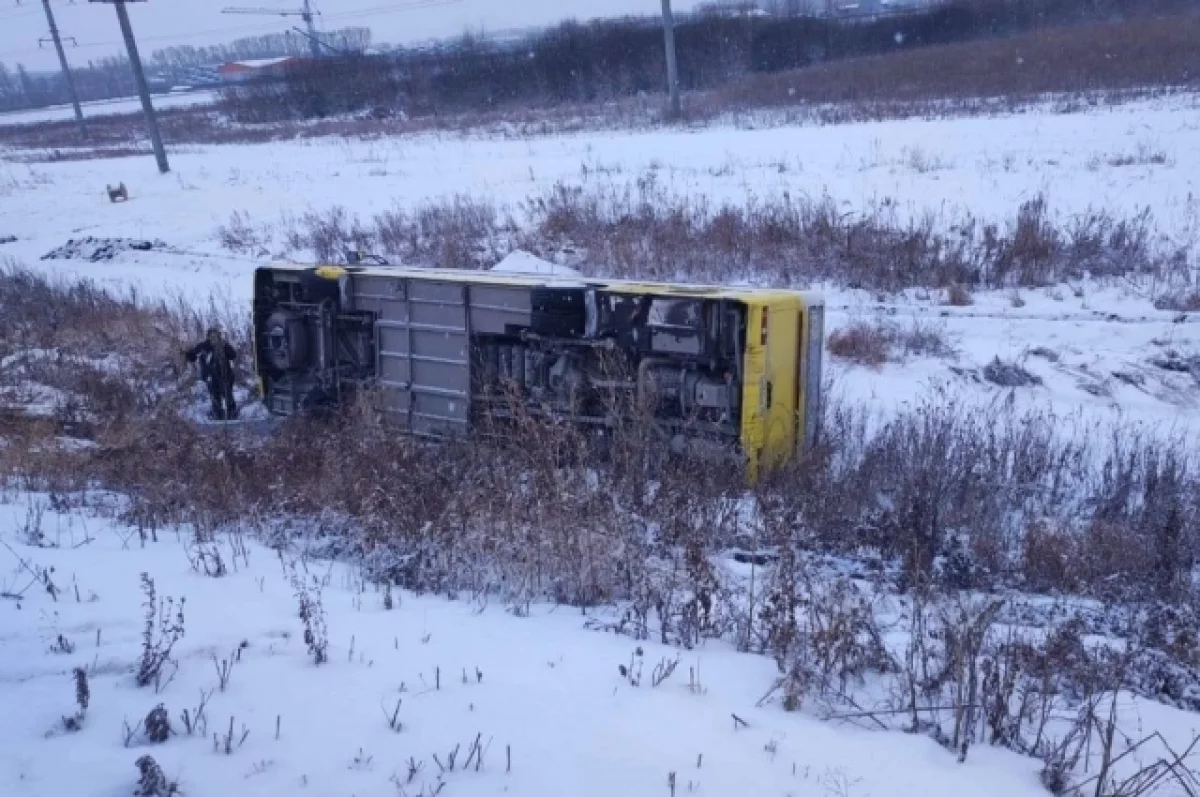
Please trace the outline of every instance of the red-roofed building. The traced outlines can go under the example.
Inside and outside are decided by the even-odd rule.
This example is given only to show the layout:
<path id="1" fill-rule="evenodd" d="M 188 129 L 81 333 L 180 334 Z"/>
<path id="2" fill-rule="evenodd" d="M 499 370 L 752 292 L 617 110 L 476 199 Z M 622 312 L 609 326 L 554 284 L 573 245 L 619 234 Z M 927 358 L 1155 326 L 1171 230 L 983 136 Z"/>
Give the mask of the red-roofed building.
<path id="1" fill-rule="evenodd" d="M 255 78 L 280 75 L 289 67 L 305 60 L 297 55 L 277 58 L 244 60 L 227 63 L 217 68 L 217 73 L 224 82 L 237 82 Z"/>

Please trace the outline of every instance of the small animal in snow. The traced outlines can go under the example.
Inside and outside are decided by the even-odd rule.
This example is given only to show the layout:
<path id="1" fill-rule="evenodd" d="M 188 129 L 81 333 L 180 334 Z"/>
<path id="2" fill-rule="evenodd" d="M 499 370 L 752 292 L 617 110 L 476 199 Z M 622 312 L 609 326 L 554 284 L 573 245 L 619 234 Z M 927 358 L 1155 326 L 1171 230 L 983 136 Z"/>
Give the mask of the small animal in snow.
<path id="1" fill-rule="evenodd" d="M 122 181 L 117 187 L 106 186 L 108 196 L 111 202 L 124 201 L 128 201 L 128 193 L 126 187 Z"/>

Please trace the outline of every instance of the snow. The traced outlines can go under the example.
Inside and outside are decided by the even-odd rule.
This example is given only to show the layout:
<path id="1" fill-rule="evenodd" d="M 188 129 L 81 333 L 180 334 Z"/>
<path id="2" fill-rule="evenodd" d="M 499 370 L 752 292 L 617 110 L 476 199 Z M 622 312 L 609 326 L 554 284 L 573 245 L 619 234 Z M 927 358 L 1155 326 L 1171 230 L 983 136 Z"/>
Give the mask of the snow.
<path id="1" fill-rule="evenodd" d="M 831 197 L 847 215 L 882 212 L 902 221 L 930 219 L 945 230 L 966 216 L 1003 226 L 1010 222 L 1020 204 L 1041 193 L 1055 221 L 1069 226 L 1076 215 L 1102 209 L 1124 218 L 1148 209 L 1164 247 L 1179 248 L 1195 261 L 1200 222 L 1200 148 L 1192 146 L 1200 121 L 1196 95 L 1184 94 L 1073 113 L 1033 112 L 984 118 L 920 119 L 823 127 L 788 125 L 753 129 L 720 124 L 683 130 L 592 132 L 532 137 L 428 134 L 365 141 L 335 138 L 252 145 L 174 148 L 171 174 L 160 176 L 151 157 L 52 163 L 0 162 L 0 240 L 10 233 L 19 239 L 0 246 L 0 254 L 57 276 L 92 278 L 113 288 L 169 298 L 213 299 L 220 306 L 247 305 L 253 268 L 274 259 L 306 259 L 312 255 L 283 251 L 286 221 L 337 205 L 368 222 L 378 213 L 462 195 L 517 208 L 560 185 L 621 193 L 646 184 L 711 205 L 753 202 L 781 195 Z M 956 360 L 916 357 L 875 370 L 826 359 L 838 392 L 884 411 L 913 403 L 937 390 L 962 393 L 972 400 L 997 401 L 1014 393 L 974 379 L 993 357 L 1020 360 L 1044 385 L 1015 391 L 1018 399 L 1080 422 L 1137 421 L 1175 429 L 1194 425 L 1198 392 L 1194 377 L 1150 364 L 1174 351 L 1185 357 L 1200 351 L 1199 316 L 1155 310 L 1151 301 L 1155 284 L 1130 282 L 1118 284 L 1087 283 L 1018 292 L 1019 308 L 1009 292 L 979 293 L 969 308 L 945 307 L 941 295 L 878 297 L 827 286 L 830 330 L 860 318 L 886 318 L 903 325 L 918 320 L 944 329 L 960 350 Z M 111 261 L 39 260 L 54 248 L 85 237 L 163 240 L 171 251 L 121 251 Z M 221 248 L 215 231 L 238 210 L 270 239 L 261 253 L 234 255 Z M 130 201 L 112 205 L 103 189 L 124 181 Z M 1117 155 L 1162 154 L 1127 166 Z M 531 262 L 515 252 L 501 269 Z M 1059 356 L 1055 362 L 1031 353 L 1044 347 Z"/>
<path id="2" fill-rule="evenodd" d="M 71 105 L 56 105 L 32 110 L 0 112 L 0 126 L 28 124 L 39 122 L 69 120 L 74 118 L 74 111 Z M 188 91 L 175 91 L 168 95 L 152 95 L 152 103 L 156 109 L 161 109 L 210 105 L 217 99 L 217 92 L 213 90 L 190 90 Z M 135 97 L 81 103 L 81 106 L 85 119 L 141 112 L 140 100 Z"/>
<path id="3" fill-rule="evenodd" d="M 174 148 L 170 175 L 158 176 L 152 158 L 0 165 L 0 225 L 37 240 L 20 254 L 30 259 L 85 230 L 99 235 L 162 238 L 173 245 L 216 252 L 214 230 L 236 209 L 265 224 L 337 203 L 362 216 L 459 193 L 515 205 L 561 184 L 624 190 L 640 180 L 667 191 L 719 204 L 780 195 L 831 197 L 848 215 L 878 210 L 902 220 L 930 218 L 945 227 L 967 215 L 1001 224 L 1011 219 L 1022 202 L 1043 193 L 1050 212 L 1063 219 L 1099 208 L 1127 218 L 1149 207 L 1160 230 L 1182 244 L 1191 244 L 1200 230 L 1200 150 L 1190 144 L 1200 126 L 1200 109 L 1193 94 L 1071 114 L 1040 113 L 944 120 L 915 119 L 840 126 L 785 126 L 750 130 L 718 125 L 698 129 L 584 133 L 528 138 L 429 134 L 374 140 L 323 139 L 240 146 Z M 1167 162 L 1114 166 L 1108 160 L 1140 150 L 1162 154 Z M 129 187 L 131 202 L 110 207 L 102 188 L 122 180 Z"/>
<path id="4" fill-rule="evenodd" d="M 207 578 L 188 567 L 187 534 L 159 532 L 159 542 L 139 545 L 136 532 L 101 519 L 45 513 L 42 526 L 57 549 L 22 546 L 14 531 L 29 519 L 29 503 L 0 505 L 0 539 L 39 567 L 53 567 L 53 579 L 65 589 L 57 601 L 35 586 L 21 599 L 0 601 L 0 704 L 20 707 L 0 727 L 0 793 L 36 797 L 74 793 L 86 772 L 87 794 L 130 794 L 136 779 L 135 759 L 150 753 L 188 795 L 399 794 L 390 778 L 405 779 L 410 756 L 424 766 L 407 793 L 416 794 L 436 782 L 437 764 L 461 744 L 460 763 L 478 734 L 487 746 L 482 768 L 448 774 L 444 795 L 559 795 L 668 794 L 668 774 L 676 773 L 679 794 L 812 794 L 1030 797 L 1041 794 L 1034 761 L 996 749 L 976 748 L 964 765 L 926 737 L 866 731 L 755 705 L 775 677 L 773 661 L 716 643 L 683 654 L 675 675 L 657 688 L 631 685 L 617 673 L 638 645 L 628 638 L 583 629 L 578 612 L 535 608 L 531 617 L 517 618 L 498 608 L 399 594 L 391 612 L 351 567 L 311 562 L 312 573 L 329 580 L 322 597 L 331 644 L 329 663 L 317 668 L 306 653 L 293 592 L 275 552 L 249 543 L 249 559 L 224 578 Z M 138 574 L 153 577 L 159 597 L 185 598 L 185 636 L 174 649 L 179 672 L 161 692 L 135 686 L 143 612 Z M 166 706 L 177 734 L 162 745 L 123 746 L 123 721 L 133 725 L 159 702 Z M 63 732 L 61 718 L 75 711 L 72 668 L 89 671 L 91 701 L 80 732 Z M 208 735 L 188 738 L 178 717 L 210 689 Z M 213 752 L 212 734 L 226 734 L 231 718 L 239 738 L 244 724 L 250 735 L 230 756 Z M 0 587 L 11 593 L 29 581 L 10 558 L 0 576 Z M 233 657 L 243 647 L 225 691 L 220 691 L 213 660 Z M 641 642 L 647 669 L 679 651 Z M 73 647 L 71 654 L 50 651 L 60 633 Z M 387 727 L 398 700 L 401 731 Z M 689 689 L 689 669 L 698 672 L 699 690 Z M 732 713 L 750 724 L 735 730 Z"/>
<path id="5" fill-rule="evenodd" d="M 245 67 L 253 69 L 267 67 L 287 62 L 293 59 L 290 56 L 272 58 L 258 59 L 241 60 L 233 62 L 231 65 Z"/>
<path id="6" fill-rule="evenodd" d="M 67 405 L 72 397 L 60 390 L 31 380 L 21 380 L 15 384 L 0 386 L 0 408 L 8 406 L 19 406 L 23 414 L 29 417 L 54 417 L 60 408 Z"/>
<path id="7" fill-rule="evenodd" d="M 490 269 L 495 272 L 542 276 L 565 277 L 578 277 L 582 276 L 580 272 L 572 268 L 550 262 L 523 251 L 518 250 L 511 253 Z"/>
<path id="8" fill-rule="evenodd" d="M 586 629 L 578 611 L 535 606 L 527 618 L 466 598 L 459 602 L 402 593 L 391 611 L 351 564 L 309 563 L 322 577 L 332 660 L 318 668 L 306 654 L 295 599 L 276 552 L 247 539 L 248 561 L 233 555 L 234 537 L 219 542 L 236 568 L 222 579 L 207 578 L 189 567 L 190 531 L 161 529 L 158 542 L 139 543 L 136 531 L 104 517 L 44 511 L 43 532 L 54 548 L 25 546 L 19 532 L 45 497 L 6 491 L 0 510 L 0 593 L 20 592 L 30 579 L 16 557 L 49 569 L 64 591 L 55 601 L 35 584 L 20 600 L 0 597 L 0 705 L 21 706 L 0 727 L 0 793 L 36 797 L 78 793 L 81 772 L 89 794 L 129 794 L 136 777 L 134 760 L 149 752 L 188 794 L 401 794 L 390 778 L 405 779 L 410 756 L 423 766 L 406 793 L 435 789 L 437 763 L 458 745 L 461 761 L 477 734 L 488 747 L 481 769 L 449 774 L 443 796 L 668 794 L 668 775 L 676 773 L 678 795 L 1042 795 L 1035 760 L 979 745 L 962 765 L 927 737 L 865 730 L 757 704 L 776 676 L 775 662 L 711 641 L 689 652 L 641 642 L 647 671 L 664 657 L 682 656 L 677 673 L 663 685 L 633 687 L 617 673 L 640 643 Z M 738 128 L 720 125 L 683 131 L 583 133 L 522 139 L 433 134 L 375 141 L 328 139 L 267 145 L 175 148 L 170 175 L 159 176 L 151 158 L 44 163 L 0 160 L 0 240 L 0 256 L 57 277 L 89 277 L 124 293 L 248 308 L 252 270 L 278 252 L 284 219 L 339 204 L 359 217 L 461 194 L 516 205 L 561 183 L 620 191 L 642 179 L 712 203 L 747 202 L 774 194 L 830 195 L 850 214 L 886 207 L 900 218 L 932 217 L 947 225 L 964 213 L 1002 224 L 1022 201 L 1043 192 L 1053 213 L 1069 215 L 1099 207 L 1126 216 L 1149 206 L 1162 234 L 1194 256 L 1200 150 L 1191 145 L 1200 121 L 1196 98 L 1184 96 L 1071 114 L 1033 113 L 984 119 L 920 120 L 827 127 Z M 983 402 L 1013 400 L 1053 412 L 1065 428 L 1089 434 L 1100 422 L 1126 420 L 1182 431 L 1193 423 L 1200 394 L 1194 375 L 1155 366 L 1155 360 L 1200 352 L 1198 316 L 1155 310 L 1149 283 L 1085 281 L 1046 289 L 977 293 L 970 307 L 949 307 L 938 293 L 879 297 L 827 285 L 830 330 L 860 319 L 942 327 L 958 351 L 954 358 L 912 357 L 873 369 L 826 359 L 834 390 L 855 404 L 890 411 L 933 396 Z M 143 571 L 154 577 L 160 596 L 186 597 L 186 635 L 175 648 L 180 671 L 160 693 L 134 685 L 143 614 L 137 580 Z M 177 735 L 162 745 L 122 746 L 122 730 L 162 701 L 180 732 L 179 714 L 218 684 L 212 657 L 229 658 L 241 647 L 229 687 L 211 695 L 205 738 Z M 0 361 L 14 385 L 1 397 L 49 414 L 65 399 L 24 376 L 48 351 L 32 351 Z M 277 231 L 262 256 L 233 256 L 221 248 L 215 230 L 236 210 Z M 1193 715 L 1129 699 L 1130 723 L 1186 742 Z M 1043 383 L 1013 391 L 978 380 L 979 370 L 995 357 L 1018 361 Z M 40 259 L 65 243 L 90 238 L 164 241 L 168 249 L 113 248 L 109 259 L 87 260 L 94 247 L 70 248 L 68 259 Z M 495 265 L 502 272 L 574 277 L 575 272 L 518 249 Z M 80 732 L 65 732 L 61 718 L 74 711 L 72 668 L 88 670 L 93 697 Z M 230 756 L 213 752 L 211 735 L 225 733 L 231 721 L 250 735 Z M 1164 162 L 1116 166 L 1109 155 L 1161 151 Z M 110 204 L 103 188 L 122 180 L 130 190 L 129 202 Z M 51 652 L 60 633 L 74 650 Z M 400 733 L 387 725 L 398 700 Z M 735 730 L 734 713 L 750 725 Z"/>
<path id="9" fill-rule="evenodd" d="M 884 411 L 917 406 L 934 394 L 985 403 L 1011 397 L 1028 409 L 1052 411 L 1065 424 L 1132 422 L 1154 427 L 1160 434 L 1199 432 L 1194 418 L 1200 403 L 1200 386 L 1195 375 L 1169 370 L 1153 365 L 1171 352 L 1200 353 L 1200 317 L 1156 310 L 1150 301 L 1131 286 L 1081 286 L 1078 295 L 1063 287 L 1018 291 L 1024 307 L 1013 307 L 1010 294 L 994 292 L 977 295 L 973 306 L 964 308 L 940 306 L 937 301 L 899 300 L 881 303 L 844 301 L 835 292 L 830 313 L 833 330 L 852 321 L 882 318 L 903 328 L 917 323 L 943 331 L 957 351 L 953 358 L 911 357 L 876 370 L 827 359 L 827 373 L 834 381 L 834 392 L 854 404 Z M 1038 387 L 1013 391 L 978 381 L 978 370 L 995 358 L 1017 362 L 1044 382 Z"/>

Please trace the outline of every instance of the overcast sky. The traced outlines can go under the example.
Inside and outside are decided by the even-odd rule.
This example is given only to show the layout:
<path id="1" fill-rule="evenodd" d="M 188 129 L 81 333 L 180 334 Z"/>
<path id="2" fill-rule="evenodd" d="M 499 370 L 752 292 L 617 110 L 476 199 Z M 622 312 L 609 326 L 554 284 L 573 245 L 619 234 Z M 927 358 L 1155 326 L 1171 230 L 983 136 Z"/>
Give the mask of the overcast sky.
<path id="1" fill-rule="evenodd" d="M 460 35 L 467 30 L 500 31 L 508 29 L 550 24 L 569 18 L 585 19 L 626 14 L 657 14 L 661 9 L 660 0 L 315 0 L 321 28 L 333 29 L 350 26 L 370 26 L 376 42 L 403 43 Z M 217 44 L 245 36 L 284 31 L 301 22 L 298 18 L 223 14 L 221 9 L 230 6 L 298 9 L 303 0 L 150 0 L 128 3 L 132 25 L 143 55 L 167 46 Z M 86 0 L 51 0 L 62 36 L 75 38 L 79 46 L 66 45 L 70 63 L 86 64 L 88 60 L 121 52 L 122 44 L 115 13 L 110 6 Z M 38 39 L 49 35 L 41 0 L 0 0 L 0 60 L 12 67 L 21 62 L 29 69 L 58 68 L 52 45 L 47 42 L 39 48 Z M 677 11 L 690 9 L 701 0 L 673 0 Z"/>

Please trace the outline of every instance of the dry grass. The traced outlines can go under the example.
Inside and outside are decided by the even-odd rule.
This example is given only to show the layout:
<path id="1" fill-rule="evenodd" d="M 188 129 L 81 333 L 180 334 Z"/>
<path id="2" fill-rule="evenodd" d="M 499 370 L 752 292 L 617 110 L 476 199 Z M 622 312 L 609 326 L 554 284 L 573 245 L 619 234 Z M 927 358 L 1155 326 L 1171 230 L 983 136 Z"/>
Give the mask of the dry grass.
<path id="1" fill-rule="evenodd" d="M 524 108 L 458 113 L 426 117 L 377 119 L 373 118 L 339 117 L 308 121 L 301 125 L 291 121 L 256 124 L 234 123 L 212 107 L 170 108 L 159 110 L 158 116 L 168 150 L 191 145 L 253 144 L 326 138 L 383 139 L 424 133 L 479 134 L 508 139 L 567 134 L 580 131 L 644 129 L 663 125 L 659 103 L 630 99 L 615 102 L 553 108 Z M 150 152 L 144 131 L 144 122 L 139 114 L 118 114 L 89 119 L 89 143 L 81 147 L 74 122 L 51 121 L 19 125 L 0 125 L 0 143 L 16 152 L 7 158 L 24 162 L 46 162 L 144 156 Z"/>
<path id="2" fill-rule="evenodd" d="M 1093 156 L 1088 163 L 1089 170 L 1097 170 L 1105 166 L 1112 168 L 1118 168 L 1134 166 L 1163 166 L 1172 164 L 1172 160 L 1166 152 L 1143 141 L 1135 150 L 1113 154 Z"/>
<path id="3" fill-rule="evenodd" d="M 744 205 L 714 205 L 704 196 L 676 195 L 662 188 L 651 172 L 634 183 L 582 187 L 561 185 L 510 208 L 463 196 L 392 210 L 364 220 L 336 207 L 289 220 L 278 236 L 294 256 L 339 259 L 345 249 L 365 250 L 405 264 L 461 268 L 488 267 L 514 248 L 522 248 L 550 259 L 564 259 L 588 273 L 623 278 L 720 283 L 746 279 L 771 285 L 806 286 L 821 282 L 885 292 L 914 287 L 946 290 L 949 304 L 969 305 L 973 289 L 1045 286 L 1083 277 L 1156 276 L 1165 284 L 1191 283 L 1187 252 L 1157 240 L 1148 213 L 1122 220 L 1100 210 L 1072 218 L 1055 217 L 1041 197 L 1022 204 L 1006 225 L 993 225 L 971 217 L 903 222 L 883 211 L 847 215 L 830 199 L 813 200 L 787 195 L 761 198 Z M 234 252 L 275 234 L 237 212 L 216 234 Z"/>
<path id="4" fill-rule="evenodd" d="M 1008 103 L 1021 104 L 1050 93 L 1064 94 L 1194 86 L 1200 73 L 1200 56 L 1193 45 L 1200 33 L 1200 15 L 1193 13 L 1162 17 L 1149 17 L 1045 29 L 1004 38 L 913 49 L 893 54 L 832 62 L 778 74 L 754 76 L 701 98 L 699 113 L 817 104 L 868 106 L 872 103 L 955 101 L 972 104 L 991 98 L 1004 98 Z"/>
<path id="5" fill-rule="evenodd" d="M 632 598 L 628 573 L 645 573 L 652 560 L 684 542 L 713 553 L 736 543 L 740 532 L 730 509 L 743 489 L 736 471 L 678 460 L 638 423 L 617 433 L 594 473 L 570 465 L 596 458 L 595 446 L 574 430 L 523 420 L 516 428 L 496 426 L 488 444 L 465 442 L 441 449 L 379 429 L 369 402 L 330 423 L 296 420 L 252 444 L 203 434 L 178 417 L 188 392 L 179 393 L 178 349 L 199 331 L 199 318 L 169 307 L 115 299 L 87 285 L 54 284 L 11 270 L 0 277 L 5 353 L 51 349 L 57 354 L 29 374 L 78 398 L 92 421 L 73 426 L 61 415 L 28 420 L 11 408 L 0 431 L 12 444 L 0 448 L 0 471 L 13 483 L 57 491 L 86 491 L 98 484 L 130 494 L 129 516 L 149 525 L 196 521 L 206 527 L 322 517 L 355 549 L 410 588 L 439 591 L 499 590 L 515 601 L 545 599 L 587 604 Z M 984 410 L 937 402 L 907 410 L 885 423 L 869 421 L 853 407 L 828 406 L 822 448 L 759 487 L 759 500 L 785 503 L 806 521 L 792 531 L 817 548 L 849 554 L 871 548 L 915 577 L 947 578 L 934 564 L 955 549 L 973 583 L 996 585 L 1053 577 L 1053 587 L 1089 594 L 1165 595 L 1181 588 L 1180 576 L 1199 551 L 1200 493 L 1194 452 L 1183 442 L 1126 430 L 1075 435 L 1058 420 L 1005 406 Z M 931 327 L 860 327 L 830 340 L 831 347 L 877 362 L 880 338 L 889 341 L 889 354 L 943 352 L 949 344 Z M 1047 553 L 1061 548 L 1025 535 L 1034 517 L 1069 543 L 1070 557 Z M 62 432 L 89 438 L 95 446 L 63 449 L 52 441 Z M 99 354 L 131 365 L 106 371 L 94 363 Z M 650 471 L 663 486 L 651 494 L 644 488 Z M 531 503 L 523 498 L 532 488 L 542 499 Z"/>
<path id="6" fill-rule="evenodd" d="M 947 290 L 946 304 L 950 306 L 963 307 L 972 305 L 974 301 L 969 291 L 964 287 L 956 283 L 949 286 Z"/>
<path id="7" fill-rule="evenodd" d="M 831 331 L 827 337 L 827 349 L 834 356 L 863 366 L 878 367 L 889 361 L 898 361 L 910 356 L 942 358 L 951 358 L 955 356 L 956 350 L 944 328 L 915 319 L 905 325 L 891 320 L 877 318 L 870 320 L 856 320 L 843 327 Z"/>
<path id="8" fill-rule="evenodd" d="M 978 409 L 937 400 L 880 420 L 827 401 L 820 447 L 756 485 L 752 495 L 762 519 L 749 528 L 743 512 L 746 491 L 737 470 L 675 458 L 638 422 L 618 431 L 602 453 L 576 430 L 519 418 L 517 427 L 488 426 L 489 439 L 435 445 L 388 433 L 378 425 L 369 400 L 324 423 L 296 418 L 261 439 L 205 434 L 178 417 L 176 402 L 140 404 L 127 393 L 105 399 L 106 384 L 84 382 L 70 387 L 101 414 L 102 423 L 69 431 L 55 418 L 37 420 L 0 412 L 0 483 L 6 489 L 49 491 L 56 506 L 98 506 L 88 498 L 112 490 L 124 495 L 119 519 L 145 533 L 181 524 L 205 535 L 251 531 L 276 542 L 316 528 L 331 551 L 360 562 L 373 581 L 504 606 L 521 615 L 536 601 L 621 608 L 611 630 L 689 647 L 720 637 L 774 656 L 781 670 L 776 692 L 787 709 L 812 701 L 820 710 L 872 716 L 878 725 L 929 733 L 961 757 L 977 742 L 999 745 L 1044 759 L 1054 782 L 1079 774 L 1042 718 L 1079 706 L 1081 722 L 1092 724 L 1100 697 L 1122 688 L 1184 707 L 1196 708 L 1193 563 L 1200 552 L 1200 473 L 1193 446 L 1129 429 L 1064 428 L 1062 419 L 1022 412 L 1009 405 Z M 163 368 L 194 319 L 171 308 L 107 296 L 87 285 L 52 284 L 13 269 L 0 274 L 0 339 L 10 351 L 38 345 L 60 352 L 42 376 L 71 372 L 71 362 L 101 347 L 117 357 Z M 1004 590 L 1016 587 L 1095 597 L 1114 605 L 1103 630 L 1132 643 L 1120 656 L 1081 646 L 1082 623 L 1070 616 L 1028 633 L 1001 626 L 1005 601 L 964 596 L 959 590 Z M 885 646 L 883 620 L 870 590 L 898 591 L 911 640 L 907 650 Z M 754 589 L 718 565 L 731 549 L 771 551 Z M 855 568 L 869 562 L 877 574 L 873 588 L 816 569 L 830 558 Z M 885 690 L 864 695 L 855 690 L 869 676 Z M 150 381 L 168 394 L 173 376 L 164 371 Z M 92 445 L 61 445 L 66 430 Z"/>
<path id="9" fill-rule="evenodd" d="M 1181 289 L 1161 296 L 1156 300 L 1155 305 L 1158 309 L 1180 312 L 1200 312 L 1200 289 Z"/>
<path id="10" fill-rule="evenodd" d="M 893 341 L 888 329 L 881 324 L 855 321 L 842 328 L 830 332 L 827 339 L 827 349 L 834 356 L 867 366 L 880 366 L 888 360 L 891 353 Z"/>
<path id="11" fill-rule="evenodd" d="M 132 293 L 119 297 L 88 282 L 51 281 L 8 263 L 0 271 L 0 357 L 10 357 L 6 367 L 0 370 L 0 387 L 9 389 L 31 383 L 48 388 L 60 398 L 47 420 L 29 423 L 19 419 L 19 409 L 11 398 L 0 403 L 0 411 L 19 425 L 89 436 L 130 434 L 130 427 L 150 415 L 178 412 L 192 385 L 180 352 L 202 338 L 205 328 L 214 323 L 222 325 L 231 339 L 244 350 L 249 338 L 244 318 L 216 300 L 206 307 L 181 296 L 173 302 L 145 302 Z"/>

